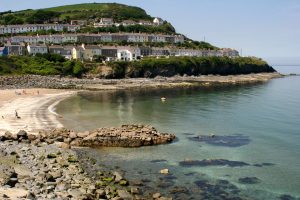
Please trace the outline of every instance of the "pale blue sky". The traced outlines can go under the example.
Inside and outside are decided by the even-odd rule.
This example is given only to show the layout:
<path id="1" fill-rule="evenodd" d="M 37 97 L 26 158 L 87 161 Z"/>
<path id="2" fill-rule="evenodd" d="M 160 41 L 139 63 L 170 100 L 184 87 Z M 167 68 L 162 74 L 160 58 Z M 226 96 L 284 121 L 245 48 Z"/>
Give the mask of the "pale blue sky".
<path id="1" fill-rule="evenodd" d="M 0 0 L 0 11 L 50 7 L 54 6 L 87 2 L 114 2 L 127 4 L 141 7 L 147 11 L 151 16 L 159 16 L 171 22 L 176 28 L 178 32 L 182 33 L 195 40 L 201 40 L 205 37 L 208 42 L 220 47 L 231 47 L 238 50 L 243 49 L 243 55 L 251 55 L 261 57 L 275 62 L 274 58 L 283 57 L 287 61 L 296 62 L 300 63 L 300 0 L 114 0 L 112 1 L 108 0 L 104 1 L 96 0 L 92 1 L 84 0 L 7 0 Z"/>

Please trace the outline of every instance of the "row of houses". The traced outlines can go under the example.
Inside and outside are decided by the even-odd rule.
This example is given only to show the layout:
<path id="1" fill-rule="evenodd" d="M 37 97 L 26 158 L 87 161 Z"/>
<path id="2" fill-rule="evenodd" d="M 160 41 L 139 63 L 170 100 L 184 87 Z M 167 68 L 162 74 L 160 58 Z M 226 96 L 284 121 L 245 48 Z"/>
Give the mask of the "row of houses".
<path id="1" fill-rule="evenodd" d="M 47 35 L 25 36 L 14 36 L 9 39 L 10 42 L 15 43 L 19 43 L 23 42 L 28 43 L 49 43 L 53 44 L 72 43 L 85 43 L 90 44 L 104 42 L 123 42 L 121 41 L 140 43 L 151 42 L 158 43 L 156 42 L 171 43 L 184 43 L 184 36 L 180 35 L 171 35 L 155 34 L 133 33 L 100 33 L 98 34 L 63 34 Z"/>
<path id="2" fill-rule="evenodd" d="M 125 20 L 119 23 L 115 22 L 112 18 L 102 18 L 94 22 L 94 27 L 106 27 L 117 26 L 117 27 L 122 25 L 123 26 L 144 25 L 142 26 L 159 26 L 163 25 L 164 21 L 163 19 L 156 17 L 153 21 L 147 20 L 140 20 L 137 22 L 138 21 L 129 20 Z M 70 22 L 72 23 L 70 24 L 85 24 L 85 22 L 84 21 L 75 20 Z"/>
<path id="3" fill-rule="evenodd" d="M 79 30 L 82 26 L 86 26 L 88 25 L 86 20 L 73 20 L 72 19 L 71 24 L 56 24 L 58 23 L 51 24 L 32 24 L 10 25 L 4 25 L 0 26 L 0 35 L 7 34 L 15 34 L 22 33 L 35 32 L 43 30 L 47 31 L 52 30 L 54 30 L 58 32 L 66 31 L 71 32 L 75 32 Z M 163 24 L 165 22 L 160 18 L 154 18 L 153 22 L 145 20 L 141 20 L 138 22 L 131 20 L 125 20 L 119 23 L 115 23 L 113 19 L 111 18 L 101 18 L 99 21 L 94 23 L 94 27 L 106 27 L 117 26 L 124 25 L 122 26 L 138 25 L 136 24 L 147 26 L 159 26 Z"/>
<path id="4" fill-rule="evenodd" d="M 231 57 L 235 57 L 239 56 L 239 52 L 235 50 L 231 49 L 209 50 L 203 50 L 187 49 L 171 47 L 166 47 L 162 48 L 156 47 L 149 47 L 145 46 L 141 47 L 135 46 L 112 46 L 90 45 L 85 45 L 83 44 L 78 46 L 70 45 L 69 46 L 55 45 L 48 46 L 44 44 L 30 44 L 26 46 L 25 44 L 13 45 L 14 44 L 9 44 L 0 49 L 0 55 L 31 55 L 51 53 L 55 54 L 59 54 L 63 56 L 68 59 L 85 60 L 93 60 L 97 56 L 106 56 L 107 61 L 118 60 L 130 61 L 137 60 L 143 57 L 150 56 L 158 57 L 161 56 L 194 56 L 198 57 L 207 56 L 216 56 L 220 57 L 223 56 Z"/>
<path id="5" fill-rule="evenodd" d="M 31 32 L 35 32 L 43 30 L 47 31 L 52 30 L 54 30 L 60 32 L 64 31 L 73 32 L 80 30 L 81 25 L 62 24 L 26 24 L 22 25 L 8 25 L 0 26 L 0 35 L 7 34 L 14 34 Z"/>

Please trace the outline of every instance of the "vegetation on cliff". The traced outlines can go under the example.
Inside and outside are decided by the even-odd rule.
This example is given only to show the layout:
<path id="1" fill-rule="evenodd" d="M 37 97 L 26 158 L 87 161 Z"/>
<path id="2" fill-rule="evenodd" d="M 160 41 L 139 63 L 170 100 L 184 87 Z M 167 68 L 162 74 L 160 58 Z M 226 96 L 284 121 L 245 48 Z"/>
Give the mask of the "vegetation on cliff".
<path id="1" fill-rule="evenodd" d="M 168 58 L 145 58 L 141 60 L 133 62 L 127 62 L 119 61 L 106 63 L 110 69 L 111 67 L 111 72 L 106 78 L 121 78 L 130 77 L 134 78 L 139 77 L 148 77 L 152 78 L 158 76 L 164 76 L 168 77 L 176 75 L 203 75 L 212 74 L 227 75 L 244 74 L 266 72 L 274 72 L 275 70 L 264 61 L 260 59 L 252 57 L 239 57 L 235 58 L 221 57 L 172 57 Z M 26 74 L 49 75 L 61 75 L 65 76 L 70 75 L 75 77 L 79 77 L 84 73 L 93 73 L 100 63 L 96 62 L 82 63 L 78 61 L 69 61 L 59 55 L 53 54 L 38 55 L 36 56 L 22 56 L 0 57 L 0 75 L 13 74 Z"/>
<path id="2" fill-rule="evenodd" d="M 0 75 L 21 74 L 25 74 L 48 75 L 69 75 L 79 77 L 84 73 L 84 68 L 81 62 L 67 60 L 63 57 L 59 55 L 55 54 L 45 54 L 41 55 L 37 54 L 38 55 L 34 57 L 30 56 L 18 56 L 4 57 L 0 57 Z"/>
<path id="3" fill-rule="evenodd" d="M 112 69 L 112 74 L 111 78 L 138 77 L 145 77 L 166 76 L 168 77 L 176 75 L 204 75 L 213 74 L 226 75 L 247 74 L 251 73 L 272 72 L 276 71 L 264 61 L 260 59 L 252 57 L 239 57 L 235 58 L 221 57 L 171 57 L 169 58 L 162 58 L 158 59 L 154 58 L 150 58 L 144 59 L 140 61 L 134 62 L 113 62 L 108 64 Z"/>

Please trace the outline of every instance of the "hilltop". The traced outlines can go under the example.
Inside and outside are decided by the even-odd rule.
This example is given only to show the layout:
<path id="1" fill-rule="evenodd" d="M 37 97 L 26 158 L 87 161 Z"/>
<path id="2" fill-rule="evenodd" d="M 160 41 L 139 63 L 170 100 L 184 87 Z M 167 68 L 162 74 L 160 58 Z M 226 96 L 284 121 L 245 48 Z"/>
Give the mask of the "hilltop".
<path id="1" fill-rule="evenodd" d="M 31 22 L 34 17 L 39 17 L 39 20 L 45 20 L 50 22 L 57 20 L 58 17 L 60 21 L 69 20 L 88 20 L 98 18 L 112 18 L 117 21 L 126 20 L 141 20 L 139 19 L 148 20 L 153 20 L 153 17 L 147 14 L 146 11 L 138 7 L 130 6 L 121 4 L 113 3 L 88 3 L 84 4 L 78 4 L 61 6 L 49 8 L 40 9 L 36 10 L 29 9 L 15 12 L 9 11 L 0 13 L 0 24 L 18 24 L 27 23 Z"/>

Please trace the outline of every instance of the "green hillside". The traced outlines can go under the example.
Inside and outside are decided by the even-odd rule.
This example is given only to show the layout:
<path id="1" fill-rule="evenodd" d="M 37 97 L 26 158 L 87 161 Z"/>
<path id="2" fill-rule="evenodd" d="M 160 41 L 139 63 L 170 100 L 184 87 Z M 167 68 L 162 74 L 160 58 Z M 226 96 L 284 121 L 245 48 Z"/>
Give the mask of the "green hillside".
<path id="1" fill-rule="evenodd" d="M 105 17 L 110 18 L 114 18 L 114 20 L 119 21 L 130 19 L 133 20 L 138 20 L 142 19 L 147 20 L 152 20 L 152 17 L 146 13 L 146 11 L 140 8 L 121 4 L 113 3 L 88 3 L 86 4 L 80 4 L 61 6 L 57 7 L 34 10 L 29 9 L 27 10 L 13 12 L 9 11 L 0 13 L 0 24 L 13 24 L 36 23 L 40 23 L 44 21 L 50 22 L 56 20 L 58 18 L 63 21 L 65 20 L 78 19 L 83 19 L 87 20 L 92 19 Z"/>

